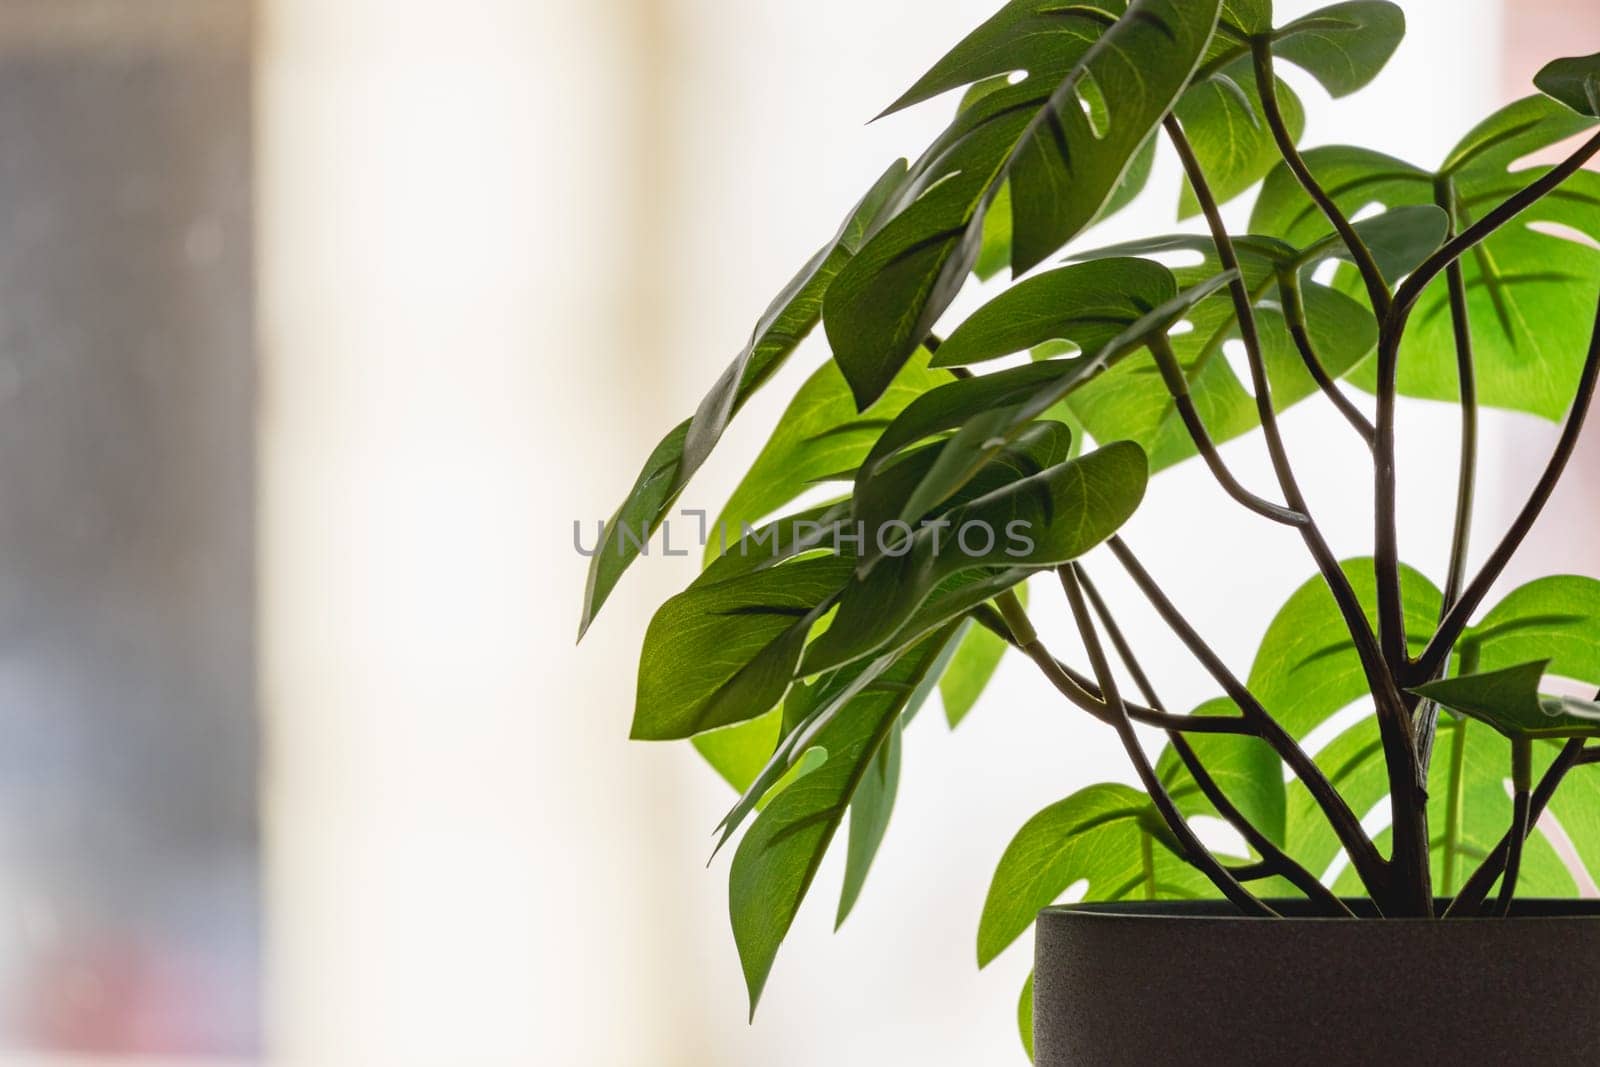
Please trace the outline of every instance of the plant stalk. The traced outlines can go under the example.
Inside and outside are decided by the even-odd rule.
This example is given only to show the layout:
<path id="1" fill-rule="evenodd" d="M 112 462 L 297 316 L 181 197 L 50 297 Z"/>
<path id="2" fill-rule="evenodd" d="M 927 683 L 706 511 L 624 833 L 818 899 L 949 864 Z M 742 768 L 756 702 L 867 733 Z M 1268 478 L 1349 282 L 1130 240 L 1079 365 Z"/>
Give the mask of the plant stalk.
<path id="1" fill-rule="evenodd" d="M 1120 698 L 1116 681 L 1077 579 L 1074 567 L 1068 564 L 1057 571 L 1099 685 L 1116 718 L 1115 727 L 1147 793 L 1178 842 L 1188 862 L 1203 872 L 1233 904 L 1246 914 L 1276 918 L 1277 913 L 1248 890 L 1210 854 L 1181 815 L 1144 751 Z"/>

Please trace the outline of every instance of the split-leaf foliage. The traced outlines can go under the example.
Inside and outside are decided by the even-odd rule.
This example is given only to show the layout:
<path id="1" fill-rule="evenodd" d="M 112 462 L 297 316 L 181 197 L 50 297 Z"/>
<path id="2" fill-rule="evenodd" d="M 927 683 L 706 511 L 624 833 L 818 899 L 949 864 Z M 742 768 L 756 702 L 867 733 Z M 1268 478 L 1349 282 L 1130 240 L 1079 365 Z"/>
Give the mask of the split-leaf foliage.
<path id="1" fill-rule="evenodd" d="M 978 925 L 977 962 L 986 966 L 1027 933 L 1037 912 L 1071 892 L 1104 901 L 1222 896 L 1259 915 L 1287 895 L 1341 915 L 1339 894 L 1367 896 L 1381 914 L 1434 917 L 1434 895 L 1456 898 L 1449 915 L 1493 912 L 1492 888 L 1515 871 L 1502 893 L 1573 894 L 1579 874 L 1544 835 L 1553 818 L 1590 876 L 1600 874 L 1600 704 L 1573 695 L 1600 687 L 1600 581 L 1561 575 L 1488 596 L 1564 469 L 1600 372 L 1600 175 L 1582 167 L 1600 148 L 1600 57 L 1557 59 L 1534 80 L 1538 92 L 1487 117 L 1434 166 L 1352 146 L 1300 147 L 1307 110 L 1280 71 L 1293 66 L 1338 98 L 1376 80 L 1405 33 L 1402 9 L 1384 0 L 1342 2 L 1278 25 L 1269 0 L 1012 0 L 936 62 L 886 113 L 953 96 L 951 122 L 918 157 L 891 165 L 773 303 L 704 403 L 655 448 L 592 558 L 580 628 L 585 630 L 738 413 L 820 323 L 829 353 L 796 393 L 713 526 L 702 576 L 657 611 L 640 658 L 635 738 L 690 740 L 739 795 L 718 831 L 733 840 L 729 911 L 753 1009 L 832 844 L 844 854 L 839 924 L 859 901 L 916 751 L 906 727 L 935 691 L 951 728 L 967 717 L 1007 657 L 1045 673 L 1065 709 L 1109 724 L 1144 769 L 1145 789 L 1095 783 L 1046 802 L 1005 847 Z M 1316 574 L 1285 599 L 1247 673 L 1233 675 L 1120 538 L 1160 470 L 1200 457 L 1233 501 L 1300 534 Z M 1385 523 L 1394 513 L 1396 396 L 1460 405 L 1461 490 L 1450 559 L 1403 567 Z M 1479 408 L 1520 411 L 1562 424 L 1559 443 L 1519 519 L 1504 532 L 1471 522 Z M 1216 683 L 1191 712 L 1164 705 L 1109 606 L 1088 583 L 1088 556 L 1114 558 Z M 1371 456 L 1342 500 L 1305 500 L 1278 417 L 1311 402 L 1335 405 Z M 1175 198 L 1185 229 L 1105 248 L 1082 235 L 1141 196 L 1158 153 L 1171 151 L 1184 170 Z M 1027 615 L 1026 581 L 1060 576 L 1084 644 L 1110 645 L 1118 662 L 1065 663 L 1041 643 Z M 1321 538 L 1316 507 L 1375 509 L 1380 527 L 1372 555 L 1339 561 Z M 1207 516 L 1193 514 L 1180 531 L 1226 596 L 1231 572 L 1253 567 L 1246 546 L 1202 544 Z M 1277 484 L 1241 486 L 1216 445 L 1259 430 Z M 1232 825 L 1237 844 L 1208 852 L 1188 823 L 1202 817 Z M 1009 266 L 1013 281 L 962 318 L 951 313 L 964 289 L 997 281 Z M 1218 207 L 1258 188 L 1245 232 L 1225 232 Z M 1517 819 L 1535 782 L 1544 822 Z M 1032 999 L 1025 988 L 1018 1013 L 1027 1042 Z"/>

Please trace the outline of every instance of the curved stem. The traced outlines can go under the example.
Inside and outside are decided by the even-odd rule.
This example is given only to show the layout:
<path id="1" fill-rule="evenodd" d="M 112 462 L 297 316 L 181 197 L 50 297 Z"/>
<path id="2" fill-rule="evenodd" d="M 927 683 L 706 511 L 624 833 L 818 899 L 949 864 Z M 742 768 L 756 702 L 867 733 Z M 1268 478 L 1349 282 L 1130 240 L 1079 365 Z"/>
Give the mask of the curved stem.
<path id="1" fill-rule="evenodd" d="M 1396 335 L 1403 332 L 1407 318 L 1427 286 L 1453 262 L 1567 180 L 1600 151 L 1600 133 L 1596 133 L 1565 160 L 1550 169 L 1545 175 L 1510 197 L 1475 223 L 1447 242 L 1415 269 L 1397 291 L 1385 323 L 1385 331 Z"/>
<path id="2" fill-rule="evenodd" d="M 1342 796 L 1296 740 L 1272 717 L 1242 682 L 1230 671 L 1165 594 L 1120 537 L 1113 537 L 1106 543 L 1161 617 L 1223 690 L 1259 730 L 1259 735 L 1309 789 L 1348 855 L 1368 894 L 1382 907 L 1389 885 L 1388 866 Z"/>
<path id="3" fill-rule="evenodd" d="M 1451 608 L 1417 663 L 1413 677 L 1419 680 L 1430 678 L 1439 670 L 1474 613 L 1525 539 L 1545 507 L 1576 449 L 1600 375 L 1600 306 L 1597 306 L 1595 326 L 1573 404 L 1551 458 L 1521 511 L 1474 579 Z"/>
<path id="4" fill-rule="evenodd" d="M 1514 810 L 1509 849 L 1497 910 L 1502 917 L 1508 915 L 1515 894 L 1525 842 L 1530 829 L 1531 740 L 1524 736 L 1512 740 L 1513 758 Z"/>
<path id="5" fill-rule="evenodd" d="M 1277 913 L 1249 891 L 1205 849 L 1176 807 L 1142 747 L 1118 692 L 1116 681 L 1076 576 L 1075 568 L 1070 564 L 1057 570 L 1095 675 L 1116 719 L 1116 729 L 1147 793 L 1179 843 L 1187 861 L 1205 874 L 1229 900 L 1247 914 L 1274 917 Z"/>
<path id="6" fill-rule="evenodd" d="M 1281 524 L 1298 527 L 1309 521 L 1304 514 L 1271 502 L 1245 489 L 1226 466 L 1192 400 L 1186 375 L 1167 338 L 1158 334 L 1148 344 L 1172 399 L 1195 447 L 1215 479 L 1227 494 L 1250 511 Z"/>
<path id="7" fill-rule="evenodd" d="M 1298 268 L 1280 272 L 1279 285 L 1284 315 L 1292 338 L 1306 368 L 1321 391 L 1352 426 L 1370 450 L 1375 447 L 1376 431 L 1372 423 L 1354 402 L 1338 387 L 1315 352 L 1310 336 Z"/>
<path id="8" fill-rule="evenodd" d="M 1285 122 L 1278 100 L 1271 38 L 1259 37 L 1252 40 L 1251 47 L 1257 86 L 1268 125 L 1281 155 L 1301 186 L 1334 228 L 1346 246 L 1365 284 L 1374 313 L 1381 322 L 1388 312 L 1392 296 L 1371 252 L 1350 221 L 1316 179 L 1303 159 Z"/>
<path id="9" fill-rule="evenodd" d="M 1441 603 L 1440 623 L 1459 598 L 1465 581 L 1474 503 L 1477 465 L 1478 411 L 1475 365 L 1466 287 L 1461 265 L 1458 260 L 1447 267 L 1448 295 L 1456 353 L 1461 426 L 1456 508 L 1446 582 Z M 1420 706 L 1418 732 L 1419 761 L 1422 775 L 1427 775 L 1431 762 L 1439 712 L 1438 704 L 1425 700 Z M 1443 177 L 1436 183 L 1435 200 L 1449 215 L 1452 232 L 1459 226 L 1460 209 L 1452 178 Z"/>
<path id="10" fill-rule="evenodd" d="M 1381 628 L 1374 636 L 1355 592 L 1313 518 L 1293 474 L 1277 423 L 1253 309 L 1235 249 L 1197 159 L 1178 122 L 1170 115 L 1164 124 L 1208 222 L 1223 269 L 1236 272 L 1230 286 L 1253 381 L 1262 430 L 1287 506 L 1308 517 L 1298 530 L 1330 588 L 1354 642 L 1375 703 L 1383 742 L 1393 811 L 1394 872 L 1392 908 L 1411 914 L 1433 913 L 1425 784 L 1419 774 L 1411 709 L 1397 682 L 1397 671 L 1407 663 L 1403 613 L 1400 609 L 1397 549 L 1393 543 L 1392 582 L 1385 588 L 1386 571 L 1380 570 L 1379 596 Z M 1383 470 L 1383 403 L 1380 395 L 1379 448 L 1374 465 Z M 1392 473 L 1392 400 L 1391 396 L 1389 465 Z"/>
<path id="11" fill-rule="evenodd" d="M 1098 720 L 1110 724 L 1112 720 L 1110 710 L 1096 684 L 1056 659 L 1029 628 L 1030 639 L 1019 640 L 1005 622 L 990 609 L 981 607 L 970 613 L 975 621 L 1030 658 L 1058 691 L 1076 706 Z M 1239 736 L 1258 736 L 1258 729 L 1248 720 L 1239 716 L 1200 716 L 1173 714 L 1124 701 L 1129 716 L 1137 723 L 1173 732 L 1204 734 L 1223 734 Z"/>
<path id="12" fill-rule="evenodd" d="M 1322 904 L 1326 914 L 1353 916 L 1348 907 L 1310 872 L 1292 858 L 1245 816 L 1220 787 L 1186 737 L 1177 732 L 1168 732 L 1169 741 L 1207 800 L 1261 858 L 1261 877 L 1280 875 L 1296 887 L 1313 903 Z M 1077 567 L 1077 578 L 1119 658 L 1146 702 L 1153 708 L 1161 709 L 1163 705 L 1125 635 L 1082 565 Z M 1236 867 L 1233 874 L 1242 881 L 1250 879 Z"/>

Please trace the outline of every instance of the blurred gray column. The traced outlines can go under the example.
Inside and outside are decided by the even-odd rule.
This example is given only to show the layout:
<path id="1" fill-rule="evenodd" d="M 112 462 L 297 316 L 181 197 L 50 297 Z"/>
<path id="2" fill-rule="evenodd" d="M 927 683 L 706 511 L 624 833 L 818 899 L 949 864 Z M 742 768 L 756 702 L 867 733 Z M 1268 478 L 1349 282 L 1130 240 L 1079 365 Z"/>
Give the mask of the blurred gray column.
<path id="1" fill-rule="evenodd" d="M 9 0 L 0 5 L 0 871 L 0 1044 L 138 1051 L 247 1053 L 256 1046 L 257 899 L 253 618 L 253 410 L 249 6 L 241 0 Z"/>

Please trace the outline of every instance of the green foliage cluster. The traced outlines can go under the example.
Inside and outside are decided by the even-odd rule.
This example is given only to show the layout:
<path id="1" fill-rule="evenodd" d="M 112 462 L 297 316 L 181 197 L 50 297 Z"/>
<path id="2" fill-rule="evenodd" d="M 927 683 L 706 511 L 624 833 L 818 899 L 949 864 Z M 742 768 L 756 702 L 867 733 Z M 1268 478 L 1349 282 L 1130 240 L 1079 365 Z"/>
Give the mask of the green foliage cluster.
<path id="1" fill-rule="evenodd" d="M 1266 0 L 1012 0 L 943 58 L 888 111 L 962 91 L 951 123 L 916 161 L 894 163 L 765 313 L 746 346 L 702 403 L 652 454 L 593 559 L 581 625 L 588 624 L 741 407 L 820 322 L 833 356 L 801 387 L 719 519 L 743 539 L 710 548 L 702 576 L 658 610 L 641 655 L 634 737 L 692 740 L 741 795 L 721 827 L 723 843 L 743 831 L 731 868 L 730 913 L 753 1007 L 825 853 L 848 822 L 841 923 L 857 899 L 894 807 L 905 727 L 936 688 L 952 728 L 967 716 L 1004 654 L 1025 655 L 1071 706 L 1103 722 L 1123 740 L 1144 788 L 1093 784 L 1041 810 L 1005 849 L 978 927 L 980 965 L 1027 932 L 1037 911 L 1081 883 L 1089 900 L 1225 896 L 1248 914 L 1274 915 L 1273 899 L 1303 896 L 1322 914 L 1349 915 L 1343 897 L 1365 895 L 1387 916 L 1474 915 L 1505 911 L 1514 893 L 1574 894 L 1574 877 L 1535 824 L 1550 811 L 1589 870 L 1600 873 L 1600 775 L 1592 774 L 1600 704 L 1542 694 L 1556 677 L 1600 688 L 1600 581 L 1574 576 L 1541 579 L 1491 603 L 1489 593 L 1571 457 L 1600 369 L 1595 305 L 1600 283 L 1600 242 L 1600 174 L 1581 168 L 1600 148 L 1600 55 L 1552 62 L 1531 95 L 1488 117 L 1432 169 L 1350 145 L 1299 149 L 1305 110 L 1277 70 L 1290 63 L 1339 98 L 1375 79 L 1405 32 L 1401 8 L 1382 0 L 1344 1 L 1279 27 Z M 1302 536 L 1317 574 L 1287 599 L 1244 678 L 1231 674 L 1118 535 L 1159 471 L 1198 456 L 1239 505 Z M 1398 559 L 1394 440 L 1399 396 L 1451 402 L 1462 410 L 1459 507 L 1444 589 Z M 1276 420 L 1287 407 L 1312 400 L 1335 405 L 1368 449 L 1377 534 L 1371 558 L 1336 560 L 1297 484 Z M 1523 411 L 1562 423 L 1562 438 L 1516 520 L 1475 573 L 1467 567 L 1481 406 Z M 1218 696 L 1186 714 L 1164 707 L 1081 558 L 1105 547 L 1217 684 Z M 1069 245 L 1141 192 L 1157 151 L 1175 150 L 1186 174 L 1177 212 L 1204 217 L 1206 229 L 1087 252 Z M 1089 660 L 1078 670 L 1044 648 L 1026 614 L 1023 583 L 1046 573 L 1063 586 Z M 1272 459 L 1278 485 L 1262 496 L 1237 481 L 1215 446 L 1256 430 Z M 1009 270 L 1019 280 L 941 337 L 936 331 L 968 281 Z M 1207 849 L 1189 826 L 1200 815 L 1226 819 L 1242 840 L 1240 856 Z M 1258 187 L 1247 234 L 1227 233 L 1218 206 Z M 1303 742 L 1352 704 L 1368 712 L 1312 753 Z M 1557 165 L 1521 166 L 1520 160 L 1580 135 L 1589 139 Z M 1026 532 L 974 548 L 961 537 L 971 529 Z M 1358 817 L 1388 802 L 1389 828 L 1369 835 Z M 1135 728 L 1162 730 L 1167 746 L 1151 761 Z M 1222 353 L 1241 342 L 1249 380 Z"/>

